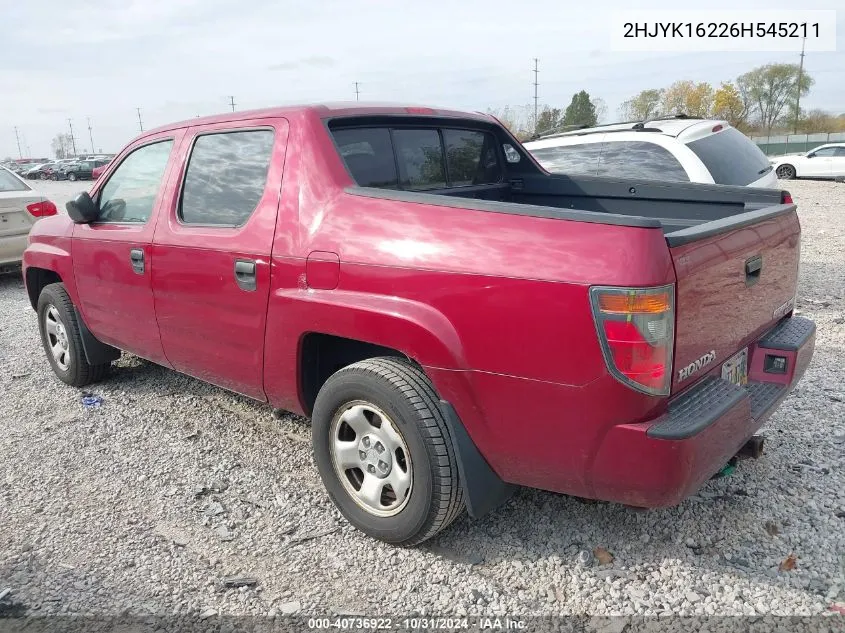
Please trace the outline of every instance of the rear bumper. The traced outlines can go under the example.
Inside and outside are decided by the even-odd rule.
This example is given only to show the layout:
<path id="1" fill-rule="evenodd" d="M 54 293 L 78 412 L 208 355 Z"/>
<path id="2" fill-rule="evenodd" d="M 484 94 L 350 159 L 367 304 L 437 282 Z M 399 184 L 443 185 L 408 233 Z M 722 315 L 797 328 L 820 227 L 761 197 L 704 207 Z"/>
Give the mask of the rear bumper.
<path id="1" fill-rule="evenodd" d="M 665 414 L 643 423 L 618 425 L 611 428 L 599 448 L 589 474 L 592 497 L 644 507 L 673 506 L 697 491 L 700 486 L 723 467 L 761 426 L 800 379 L 812 358 L 815 339 L 815 324 L 806 318 L 794 317 L 786 319 L 749 347 L 748 384 L 741 388 L 717 376 L 711 376 L 671 401 Z M 786 371 L 776 374 L 765 371 L 766 355 L 786 358 Z"/>

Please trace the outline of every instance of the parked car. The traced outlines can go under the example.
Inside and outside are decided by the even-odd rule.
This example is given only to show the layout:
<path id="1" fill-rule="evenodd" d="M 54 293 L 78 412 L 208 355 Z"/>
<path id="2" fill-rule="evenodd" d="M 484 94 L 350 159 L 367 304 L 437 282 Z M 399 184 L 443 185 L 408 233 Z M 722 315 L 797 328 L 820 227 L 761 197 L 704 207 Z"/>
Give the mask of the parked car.
<path id="1" fill-rule="evenodd" d="M 805 153 L 771 158 L 770 162 L 779 178 L 786 180 L 796 178 L 836 179 L 840 177 L 845 177 L 845 143 L 830 143 L 818 147 Z"/>
<path id="2" fill-rule="evenodd" d="M 110 160 L 100 161 L 103 163 L 96 167 L 92 171 L 92 179 L 97 180 L 102 173 L 106 170 L 111 161 Z"/>
<path id="3" fill-rule="evenodd" d="M 25 175 L 27 179 L 39 179 L 44 180 L 48 178 L 54 169 L 58 167 L 58 163 L 52 162 L 38 165 L 28 170 Z"/>
<path id="4" fill-rule="evenodd" d="M 814 322 L 792 315 L 798 275 L 800 229 L 795 205 L 785 190 L 548 174 L 493 116 L 416 107 L 351 105 L 290 107 L 199 118 L 145 132 L 122 149 L 109 173 L 67 205 L 68 214 L 36 223 L 24 256 L 24 278 L 48 360 L 58 379 L 77 388 L 102 379 L 122 350 L 278 407 L 312 417 L 314 458 L 329 495 L 347 519 L 366 534 L 395 544 L 415 544 L 434 536 L 466 508 L 476 518 L 491 510 L 519 485 L 644 507 L 677 505 L 743 451 L 761 447 L 754 434 L 804 373 L 814 351 Z"/>
<path id="5" fill-rule="evenodd" d="M 66 163 L 55 174 L 55 180 L 69 180 L 71 181 L 93 179 L 93 170 L 97 167 L 105 165 L 107 161 L 101 160 L 89 160 Z"/>
<path id="6" fill-rule="evenodd" d="M 55 215 L 57 210 L 54 204 L 32 188 L 22 178 L 5 168 L 0 168 L 0 270 L 21 262 L 30 229 L 38 218 Z"/>
<path id="7" fill-rule="evenodd" d="M 557 173 L 598 175 L 614 177 L 749 186 L 763 188 L 777 188 L 777 179 L 767 157 L 754 142 L 725 121 L 709 120 L 678 116 L 669 118 L 600 126 L 554 134 L 524 145 L 547 170 Z"/>

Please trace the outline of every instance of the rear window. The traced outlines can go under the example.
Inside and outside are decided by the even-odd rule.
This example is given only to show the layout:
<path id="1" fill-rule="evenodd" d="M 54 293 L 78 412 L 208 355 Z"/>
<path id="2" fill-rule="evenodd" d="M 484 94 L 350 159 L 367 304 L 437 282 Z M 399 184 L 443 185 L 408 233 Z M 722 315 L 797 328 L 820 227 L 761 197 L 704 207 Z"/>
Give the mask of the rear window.
<path id="1" fill-rule="evenodd" d="M 603 143 L 585 143 L 577 145 L 566 145 L 553 147 L 533 149 L 529 151 L 545 169 L 553 173 L 595 175 L 597 171 Z"/>
<path id="2" fill-rule="evenodd" d="M 25 191 L 29 190 L 29 187 L 7 170 L 0 168 L 0 192 Z"/>
<path id="3" fill-rule="evenodd" d="M 503 173 L 494 137 L 487 132 L 463 129 L 362 127 L 332 130 L 332 136 L 351 175 L 359 186 L 419 191 L 498 183 L 502 181 Z"/>
<path id="4" fill-rule="evenodd" d="M 699 158 L 710 172 L 715 183 L 729 185 L 747 185 L 757 180 L 772 169 L 765 155 L 758 146 L 735 128 L 730 128 L 686 144 Z"/>

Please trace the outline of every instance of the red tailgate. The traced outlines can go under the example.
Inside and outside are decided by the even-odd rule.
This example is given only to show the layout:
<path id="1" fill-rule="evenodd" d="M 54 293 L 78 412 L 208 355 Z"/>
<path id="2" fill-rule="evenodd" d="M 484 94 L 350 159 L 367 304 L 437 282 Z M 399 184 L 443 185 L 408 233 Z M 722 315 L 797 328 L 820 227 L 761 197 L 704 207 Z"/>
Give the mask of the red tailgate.
<path id="1" fill-rule="evenodd" d="M 800 228 L 795 206 L 788 212 L 688 243 L 670 248 L 677 276 L 676 311 L 676 335 L 672 387 L 673 394 L 694 383 L 760 335 L 791 310 L 796 288 L 800 250 Z"/>

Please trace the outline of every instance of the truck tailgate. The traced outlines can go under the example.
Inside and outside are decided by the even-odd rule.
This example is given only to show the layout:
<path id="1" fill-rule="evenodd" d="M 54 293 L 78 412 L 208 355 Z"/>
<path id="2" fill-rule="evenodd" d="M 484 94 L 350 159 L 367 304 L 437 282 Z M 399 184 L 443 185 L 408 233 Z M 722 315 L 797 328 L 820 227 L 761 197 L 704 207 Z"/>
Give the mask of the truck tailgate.
<path id="1" fill-rule="evenodd" d="M 792 310 L 796 290 L 800 249 L 800 229 L 795 204 L 783 204 L 714 221 L 666 235 L 677 277 L 676 306 L 676 331 L 672 388 L 673 395 L 693 384 L 762 334 Z"/>

